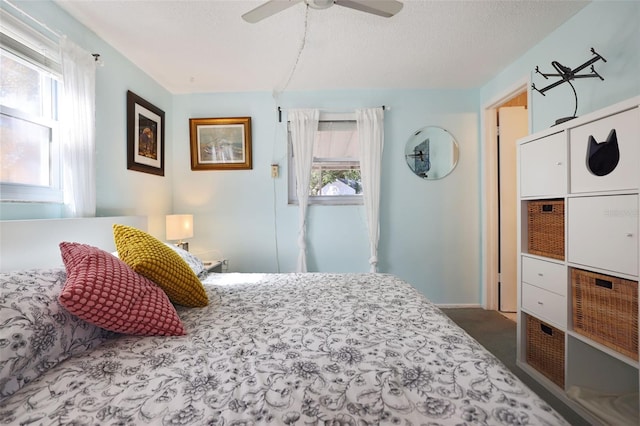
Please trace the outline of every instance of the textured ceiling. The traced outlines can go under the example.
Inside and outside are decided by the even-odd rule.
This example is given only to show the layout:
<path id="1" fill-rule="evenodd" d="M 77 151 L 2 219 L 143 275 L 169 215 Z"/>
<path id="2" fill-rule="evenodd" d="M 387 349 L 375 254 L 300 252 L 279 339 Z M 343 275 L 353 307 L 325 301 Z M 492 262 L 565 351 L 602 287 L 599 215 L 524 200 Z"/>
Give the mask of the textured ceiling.
<path id="1" fill-rule="evenodd" d="M 478 0 L 403 0 L 404 8 L 393 18 L 384 18 L 335 5 L 325 10 L 307 9 L 303 2 L 255 24 L 246 23 L 240 15 L 260 5 L 261 1 L 233 0 L 55 0 L 60 6 L 120 52 L 172 93 L 388 88 L 471 88 L 480 87 L 586 5 L 585 1 L 537 0 L 510 0 L 500 1 Z M 107 68 L 109 58 L 104 56 Z"/>

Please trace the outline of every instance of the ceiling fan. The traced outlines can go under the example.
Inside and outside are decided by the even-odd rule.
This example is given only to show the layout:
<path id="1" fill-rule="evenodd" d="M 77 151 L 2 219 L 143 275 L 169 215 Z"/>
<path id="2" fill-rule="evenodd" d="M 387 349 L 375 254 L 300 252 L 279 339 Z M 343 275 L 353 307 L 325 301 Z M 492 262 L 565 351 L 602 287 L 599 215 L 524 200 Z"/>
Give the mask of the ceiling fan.
<path id="1" fill-rule="evenodd" d="M 284 10 L 298 3 L 305 3 L 310 7 L 316 9 L 325 9 L 330 7 L 334 4 L 384 17 L 392 17 L 402 9 L 403 5 L 400 1 L 394 0 L 270 0 L 242 15 L 242 18 L 249 23 L 255 23 L 268 17 Z"/>

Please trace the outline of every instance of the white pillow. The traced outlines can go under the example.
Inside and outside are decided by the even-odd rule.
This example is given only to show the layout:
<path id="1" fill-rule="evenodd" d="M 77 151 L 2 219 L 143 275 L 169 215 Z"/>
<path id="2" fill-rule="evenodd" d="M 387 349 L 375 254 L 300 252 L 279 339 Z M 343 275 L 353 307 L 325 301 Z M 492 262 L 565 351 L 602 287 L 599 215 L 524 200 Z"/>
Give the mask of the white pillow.
<path id="1" fill-rule="evenodd" d="M 164 243 L 169 247 L 175 251 L 189 266 L 198 277 L 206 271 L 205 266 L 202 260 L 197 257 L 189 252 L 173 244 Z"/>

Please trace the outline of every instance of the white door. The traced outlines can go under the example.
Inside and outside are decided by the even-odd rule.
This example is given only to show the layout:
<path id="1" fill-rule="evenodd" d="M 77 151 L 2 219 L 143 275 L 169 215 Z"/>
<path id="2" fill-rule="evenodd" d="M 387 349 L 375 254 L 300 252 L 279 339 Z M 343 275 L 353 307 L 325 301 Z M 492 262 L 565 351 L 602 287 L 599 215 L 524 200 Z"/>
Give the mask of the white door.
<path id="1" fill-rule="evenodd" d="M 505 312 L 516 312 L 517 308 L 517 249 L 516 245 L 517 231 L 516 202 L 517 204 L 516 141 L 520 138 L 526 136 L 528 132 L 528 121 L 527 112 L 524 107 L 503 107 L 498 109 L 499 129 L 499 222 L 499 231 L 500 235 L 499 242 L 499 268 L 500 274 L 499 297 L 499 310 Z"/>

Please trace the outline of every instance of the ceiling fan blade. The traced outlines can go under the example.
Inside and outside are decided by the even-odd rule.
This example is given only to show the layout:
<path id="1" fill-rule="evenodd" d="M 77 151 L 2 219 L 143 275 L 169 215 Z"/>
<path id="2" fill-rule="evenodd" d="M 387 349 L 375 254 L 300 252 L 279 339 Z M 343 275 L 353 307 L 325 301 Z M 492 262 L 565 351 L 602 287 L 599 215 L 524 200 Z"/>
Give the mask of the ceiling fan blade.
<path id="1" fill-rule="evenodd" d="M 284 10 L 305 0 L 270 0 L 242 15 L 242 17 L 246 22 L 253 23 L 259 22 L 259 21 Z"/>
<path id="2" fill-rule="evenodd" d="M 338 5 L 369 13 L 384 17 L 392 17 L 404 7 L 402 2 L 395 0 L 335 0 L 334 3 Z"/>

